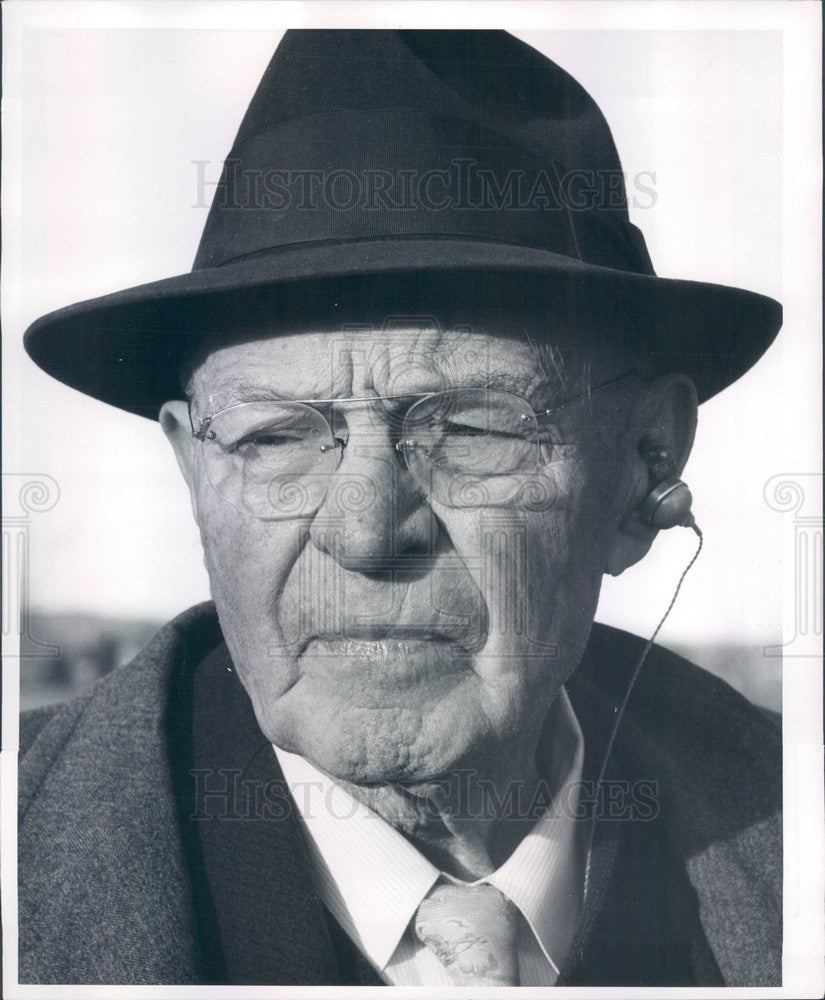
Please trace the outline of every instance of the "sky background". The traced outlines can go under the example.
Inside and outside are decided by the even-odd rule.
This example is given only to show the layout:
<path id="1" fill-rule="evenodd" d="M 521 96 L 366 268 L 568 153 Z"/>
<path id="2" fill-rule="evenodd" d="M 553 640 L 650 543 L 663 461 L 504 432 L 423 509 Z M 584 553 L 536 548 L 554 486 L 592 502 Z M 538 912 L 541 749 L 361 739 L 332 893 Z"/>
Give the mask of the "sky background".
<path id="1" fill-rule="evenodd" d="M 211 160 L 214 179 L 281 32 L 277 30 L 160 29 L 146 28 L 29 28 L 22 33 L 22 90 L 6 113 L 10 126 L 22 130 L 18 211 L 24 223 L 22 241 L 6 267 L 19 269 L 19 294 L 9 304 L 14 322 L 4 324 L 5 350 L 21 380 L 21 469 L 51 474 L 60 486 L 60 502 L 31 526 L 31 601 L 39 608 L 167 618 L 208 595 L 208 584 L 183 482 L 158 424 L 115 410 L 56 383 L 20 355 L 23 328 L 40 314 L 71 302 L 189 270 L 207 213 L 198 202 L 195 160 Z M 553 29 L 515 31 L 574 75 L 596 99 L 613 131 L 626 174 L 654 172 L 656 204 L 631 210 L 660 275 L 735 284 L 782 299 L 782 35 L 774 31 L 563 31 L 563 21 Z M 811 408 L 796 404 L 784 377 L 791 357 L 804 366 L 806 331 L 787 324 L 773 348 L 739 383 L 702 407 L 695 450 L 686 471 L 706 545 L 662 634 L 665 643 L 762 645 L 782 641 L 782 517 L 763 500 L 764 483 L 787 465 L 787 438 L 808 433 Z M 696 545 L 692 533 L 679 529 L 661 534 L 645 562 L 605 584 L 597 619 L 650 635 Z"/>

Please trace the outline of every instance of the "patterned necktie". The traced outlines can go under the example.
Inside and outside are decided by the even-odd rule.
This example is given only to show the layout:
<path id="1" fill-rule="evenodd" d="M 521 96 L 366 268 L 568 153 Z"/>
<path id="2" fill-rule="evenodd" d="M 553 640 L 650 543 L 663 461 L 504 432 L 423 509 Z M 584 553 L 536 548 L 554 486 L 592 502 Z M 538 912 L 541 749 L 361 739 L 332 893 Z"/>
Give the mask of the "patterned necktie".
<path id="1" fill-rule="evenodd" d="M 498 889 L 491 885 L 464 886 L 437 884 L 420 904 L 415 919 L 415 930 L 418 937 L 436 956 L 449 973 L 455 984 L 462 986 L 519 986 L 517 948 L 516 908 Z"/>

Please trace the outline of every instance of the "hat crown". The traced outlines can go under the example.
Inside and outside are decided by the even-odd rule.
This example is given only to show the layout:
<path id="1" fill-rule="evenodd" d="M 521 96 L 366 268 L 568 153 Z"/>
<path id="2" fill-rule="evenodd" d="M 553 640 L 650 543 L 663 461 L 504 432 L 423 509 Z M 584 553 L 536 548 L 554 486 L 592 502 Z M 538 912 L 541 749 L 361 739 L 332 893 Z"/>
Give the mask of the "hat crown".
<path id="1" fill-rule="evenodd" d="M 408 109 L 473 120 L 540 156 L 551 155 L 570 169 L 593 168 L 619 171 L 622 166 L 608 125 L 594 100 L 570 74 L 528 45 L 503 30 L 304 30 L 287 30 L 271 60 L 250 103 L 233 144 L 233 152 L 247 140 L 291 119 L 339 109 L 361 110 Z"/>
<path id="2" fill-rule="evenodd" d="M 608 125 L 594 101 L 572 76 L 532 48 L 503 31 L 294 30 L 286 32 L 253 97 L 226 162 L 195 261 L 196 271 L 289 247 L 380 239 L 460 239 L 542 249 L 584 262 L 645 274 L 654 272 L 641 234 L 629 221 L 619 158 Z"/>

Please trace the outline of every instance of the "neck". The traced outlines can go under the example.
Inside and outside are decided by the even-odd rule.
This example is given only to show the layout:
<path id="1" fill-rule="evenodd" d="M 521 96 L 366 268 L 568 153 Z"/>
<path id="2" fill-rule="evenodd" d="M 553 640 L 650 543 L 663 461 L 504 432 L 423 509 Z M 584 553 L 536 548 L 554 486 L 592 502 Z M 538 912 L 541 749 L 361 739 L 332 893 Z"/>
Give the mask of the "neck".
<path id="1" fill-rule="evenodd" d="M 495 871 L 512 853 L 550 803 L 555 790 L 551 779 L 559 707 L 557 702 L 548 713 L 539 738 L 518 752 L 509 752 L 503 748 L 487 766 L 457 768 L 438 779 L 417 784 L 390 784 L 363 786 L 345 783 L 348 790 L 403 835 L 439 869 L 464 880 L 479 879 Z"/>

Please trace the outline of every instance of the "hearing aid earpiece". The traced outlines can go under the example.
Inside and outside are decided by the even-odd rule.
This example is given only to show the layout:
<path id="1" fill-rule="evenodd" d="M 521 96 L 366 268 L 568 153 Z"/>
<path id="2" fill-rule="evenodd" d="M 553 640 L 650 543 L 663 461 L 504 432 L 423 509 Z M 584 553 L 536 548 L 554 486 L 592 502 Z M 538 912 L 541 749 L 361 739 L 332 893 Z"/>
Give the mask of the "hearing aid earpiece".
<path id="1" fill-rule="evenodd" d="M 675 476 L 661 482 L 651 489 L 642 504 L 641 517 L 644 523 L 654 529 L 666 529 L 679 525 L 690 527 L 695 523 L 691 512 L 692 495 L 686 483 Z"/>
<path id="2" fill-rule="evenodd" d="M 650 478 L 650 490 L 642 502 L 640 509 L 640 517 L 643 523 L 656 530 L 667 529 L 679 525 L 693 528 L 695 521 L 691 511 L 692 495 L 686 483 L 677 476 L 674 464 L 667 449 L 661 446 L 645 443 L 640 450 L 643 458 L 648 467 Z"/>

